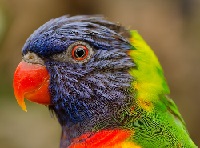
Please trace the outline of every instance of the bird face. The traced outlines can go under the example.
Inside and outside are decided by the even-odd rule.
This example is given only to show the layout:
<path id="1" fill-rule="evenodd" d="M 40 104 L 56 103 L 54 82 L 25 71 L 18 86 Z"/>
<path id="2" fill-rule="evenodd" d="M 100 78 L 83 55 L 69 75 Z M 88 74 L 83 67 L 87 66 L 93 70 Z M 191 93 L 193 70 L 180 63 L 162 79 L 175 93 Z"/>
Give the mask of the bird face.
<path id="1" fill-rule="evenodd" d="M 91 16 L 82 16 L 68 17 L 64 16 L 59 18 L 51 20 L 42 26 L 31 35 L 26 42 L 22 50 L 22 60 L 15 72 L 14 79 L 14 91 L 19 104 L 23 110 L 26 110 L 25 104 L 23 99 L 25 98 L 31 101 L 46 105 L 55 112 L 59 120 L 62 125 L 71 125 L 82 122 L 90 121 L 91 124 L 97 121 L 108 120 L 115 116 L 123 109 L 123 110 L 127 108 L 131 105 L 133 97 L 130 94 L 130 86 L 133 79 L 127 71 L 135 65 L 127 53 L 131 47 L 128 40 L 127 31 L 122 27 L 107 21 L 101 17 Z"/>

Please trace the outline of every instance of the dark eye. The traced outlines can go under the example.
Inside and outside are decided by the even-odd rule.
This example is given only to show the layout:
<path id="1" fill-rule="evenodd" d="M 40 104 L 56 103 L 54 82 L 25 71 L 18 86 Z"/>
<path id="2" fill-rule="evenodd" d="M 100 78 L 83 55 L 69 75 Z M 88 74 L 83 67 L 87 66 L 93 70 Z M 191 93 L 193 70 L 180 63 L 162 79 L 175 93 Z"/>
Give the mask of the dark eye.
<path id="1" fill-rule="evenodd" d="M 77 45 L 75 46 L 74 46 L 71 52 L 72 56 L 72 58 L 78 61 L 82 61 L 87 58 L 89 51 L 87 47 L 83 45 Z"/>
<path id="2" fill-rule="evenodd" d="M 63 55 L 64 56 L 60 55 L 62 56 L 64 60 L 69 61 L 76 63 L 80 63 L 79 64 L 88 62 L 94 53 L 93 48 L 86 42 L 80 41 L 76 41 L 78 42 L 75 42 L 68 46 L 67 50 L 66 51 Z M 68 57 L 65 57 L 66 56 Z"/>
<path id="3" fill-rule="evenodd" d="M 94 53 L 93 47 L 92 47 L 86 42 L 81 41 L 77 41 L 69 45 L 67 49 L 63 52 L 58 54 L 54 54 L 51 58 L 57 61 L 66 62 L 68 62 L 79 63 L 79 64 L 88 62 L 93 55 Z M 33 58 L 29 56 L 29 59 Z"/>

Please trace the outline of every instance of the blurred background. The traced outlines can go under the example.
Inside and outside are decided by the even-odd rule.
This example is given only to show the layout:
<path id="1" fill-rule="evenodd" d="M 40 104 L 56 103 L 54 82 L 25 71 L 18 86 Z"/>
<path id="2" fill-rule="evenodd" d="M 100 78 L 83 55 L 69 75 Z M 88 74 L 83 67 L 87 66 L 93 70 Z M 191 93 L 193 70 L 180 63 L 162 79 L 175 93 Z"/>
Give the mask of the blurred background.
<path id="1" fill-rule="evenodd" d="M 52 18 L 58 17 L 67 14 L 73 15 L 82 14 L 103 14 L 107 19 L 121 24 L 129 28 L 138 30 L 158 56 L 161 63 L 164 69 L 166 78 L 171 89 L 171 96 L 177 104 L 182 115 L 186 122 L 190 135 L 197 145 L 200 145 L 200 132 L 199 128 L 200 122 L 200 36 L 200 0 L 139 0 L 116 0 L 114 1 L 102 0 L 22 0 L 18 1 L 14 0 L 0 0 L 0 147 L 5 148 L 55 148 L 59 146 L 60 134 L 61 130 L 56 118 L 52 117 L 47 108 L 43 106 L 27 102 L 28 113 L 21 110 L 16 101 L 13 95 L 12 81 L 15 68 L 21 60 L 21 49 L 26 40 L 32 32 L 44 23 Z"/>

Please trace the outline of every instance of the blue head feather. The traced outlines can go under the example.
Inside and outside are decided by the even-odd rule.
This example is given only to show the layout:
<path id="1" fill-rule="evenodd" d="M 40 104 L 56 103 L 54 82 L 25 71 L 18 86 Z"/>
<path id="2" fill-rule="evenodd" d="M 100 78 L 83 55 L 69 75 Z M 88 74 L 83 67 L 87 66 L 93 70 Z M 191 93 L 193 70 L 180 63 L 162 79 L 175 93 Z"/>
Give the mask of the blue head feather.
<path id="1" fill-rule="evenodd" d="M 69 45 L 76 41 L 83 41 L 88 42 L 96 48 L 104 50 L 119 49 L 129 49 L 130 47 L 129 43 L 122 35 L 115 32 L 115 28 L 122 32 L 124 31 L 122 27 L 112 23 L 105 20 L 101 17 L 94 17 L 82 16 L 68 17 L 64 16 L 59 18 L 53 19 L 43 25 L 36 30 L 27 40 L 22 50 L 22 53 L 25 54 L 29 51 L 36 53 L 40 56 L 46 58 L 54 54 L 62 52 L 66 50 Z"/>
<path id="2" fill-rule="evenodd" d="M 127 70 L 134 66 L 134 63 L 126 53 L 130 48 L 130 44 L 127 38 L 129 33 L 122 27 L 107 21 L 101 17 L 91 16 L 82 16 L 68 17 L 64 16 L 56 19 L 51 20 L 42 26 L 31 35 L 24 46 L 22 51 L 24 55 L 28 52 L 33 52 L 43 59 L 50 75 L 50 84 L 49 88 L 52 100 L 51 99 L 52 104 L 50 107 L 56 114 L 63 128 L 71 129 L 73 130 L 68 130 L 68 135 L 72 132 L 71 137 L 75 137 L 86 131 L 90 131 L 93 127 L 100 128 L 118 125 L 117 120 L 121 113 L 128 109 L 133 102 L 133 98 L 130 94 L 130 85 L 133 78 L 132 78 Z M 95 52 L 88 62 L 80 64 L 71 62 L 65 62 L 58 60 L 52 59 L 52 55 L 61 54 L 67 50 L 70 45 L 77 41 L 82 41 L 87 43 L 92 47 Z"/>

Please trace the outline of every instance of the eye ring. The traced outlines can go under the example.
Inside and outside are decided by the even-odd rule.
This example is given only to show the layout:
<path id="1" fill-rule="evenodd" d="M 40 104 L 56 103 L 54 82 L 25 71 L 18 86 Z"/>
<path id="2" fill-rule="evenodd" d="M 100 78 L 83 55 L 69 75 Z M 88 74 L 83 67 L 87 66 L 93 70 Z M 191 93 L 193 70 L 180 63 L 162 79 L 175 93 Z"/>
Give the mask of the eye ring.
<path id="1" fill-rule="evenodd" d="M 89 51 L 87 47 L 83 45 L 78 45 L 74 46 L 71 52 L 72 56 L 73 59 L 79 61 L 83 61 L 86 57 L 87 59 L 87 57 L 89 53 Z"/>
<path id="2" fill-rule="evenodd" d="M 92 47 L 86 42 L 80 41 L 76 41 L 69 45 L 67 49 L 63 52 L 58 54 L 54 54 L 51 58 L 56 61 L 65 62 L 77 63 L 82 64 L 88 62 L 93 55 L 94 55 L 95 51 L 94 49 L 93 51 L 93 47 Z M 79 50 L 77 49 L 81 49 L 79 53 L 75 51 Z"/>
<path id="3" fill-rule="evenodd" d="M 84 63 L 88 61 L 94 53 L 93 48 L 87 43 L 82 41 L 78 41 L 73 43 L 68 47 L 67 51 L 69 58 L 70 56 L 70 60 L 71 60 L 75 63 Z"/>

